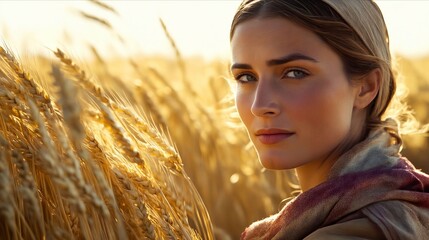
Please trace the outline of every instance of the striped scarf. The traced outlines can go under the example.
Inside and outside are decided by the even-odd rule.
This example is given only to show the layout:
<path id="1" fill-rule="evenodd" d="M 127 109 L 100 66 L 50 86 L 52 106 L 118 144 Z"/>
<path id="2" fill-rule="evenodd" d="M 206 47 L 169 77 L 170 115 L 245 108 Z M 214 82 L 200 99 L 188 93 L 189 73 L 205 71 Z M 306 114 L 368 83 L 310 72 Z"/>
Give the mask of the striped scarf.
<path id="1" fill-rule="evenodd" d="M 242 233 L 242 239 L 302 239 L 318 229 L 337 223 L 342 219 L 355 212 L 360 211 L 380 228 L 387 239 L 429 239 L 429 176 L 415 169 L 413 165 L 405 158 L 398 155 L 400 143 L 392 144 L 392 138 L 389 132 L 383 128 L 379 128 L 370 133 L 368 137 L 338 159 L 332 168 L 327 181 L 301 194 L 287 204 L 279 213 L 251 225 Z"/>

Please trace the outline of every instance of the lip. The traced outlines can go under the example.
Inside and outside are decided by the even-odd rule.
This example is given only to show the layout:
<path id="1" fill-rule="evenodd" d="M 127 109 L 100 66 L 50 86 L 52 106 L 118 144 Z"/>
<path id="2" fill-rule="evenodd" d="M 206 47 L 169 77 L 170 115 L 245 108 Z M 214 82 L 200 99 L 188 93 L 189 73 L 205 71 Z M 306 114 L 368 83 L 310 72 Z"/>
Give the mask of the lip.
<path id="1" fill-rule="evenodd" d="M 269 129 L 261 129 L 256 131 L 255 134 L 256 138 L 263 144 L 265 144 L 269 145 L 278 143 L 290 137 L 296 133 L 287 130 L 271 128 Z"/>

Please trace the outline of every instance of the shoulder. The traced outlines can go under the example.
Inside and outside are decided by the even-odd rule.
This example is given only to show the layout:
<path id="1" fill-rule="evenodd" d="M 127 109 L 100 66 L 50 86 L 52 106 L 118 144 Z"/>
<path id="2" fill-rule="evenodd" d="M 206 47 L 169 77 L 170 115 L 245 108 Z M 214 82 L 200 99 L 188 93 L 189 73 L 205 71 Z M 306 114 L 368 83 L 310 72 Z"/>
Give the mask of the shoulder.
<path id="1" fill-rule="evenodd" d="M 388 239 L 429 239 L 429 208 L 416 206 L 405 201 L 392 200 L 390 201 L 385 201 L 372 204 L 362 209 L 361 212 L 369 219 L 377 225 Z"/>
<path id="2" fill-rule="evenodd" d="M 429 239 L 429 209 L 417 206 L 404 201 L 391 200 L 374 203 L 363 208 L 357 212 L 341 220 L 340 222 L 318 229 L 314 232 L 305 238 L 305 240 L 326 239 L 338 240 L 345 239 Z"/>
<path id="3" fill-rule="evenodd" d="M 330 240 L 359 239 L 385 239 L 384 235 L 380 228 L 366 217 L 361 217 L 363 218 L 353 219 L 339 223 L 324 227 L 317 230 L 305 238 L 305 240 L 330 239 Z"/>

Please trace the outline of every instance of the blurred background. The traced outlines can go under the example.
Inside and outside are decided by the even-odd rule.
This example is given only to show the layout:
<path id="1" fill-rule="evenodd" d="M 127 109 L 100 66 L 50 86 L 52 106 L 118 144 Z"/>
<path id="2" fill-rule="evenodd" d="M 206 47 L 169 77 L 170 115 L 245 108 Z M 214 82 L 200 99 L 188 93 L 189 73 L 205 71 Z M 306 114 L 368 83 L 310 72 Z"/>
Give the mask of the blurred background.
<path id="1" fill-rule="evenodd" d="M 177 1 L 162 0 L 158 1 L 144 0 L 140 1 L 105 1 L 115 9 L 115 13 L 100 9 L 89 1 L 0 1 L 0 27 L 2 38 L 14 43 L 14 48 L 23 49 L 30 52 L 46 52 L 46 48 L 54 48 L 60 46 L 65 46 L 72 51 L 82 57 L 90 55 L 86 44 L 91 43 L 110 56 L 122 56 L 130 54 L 156 54 L 171 55 L 169 44 L 159 24 L 159 18 L 163 19 L 181 51 L 184 56 L 201 56 L 208 58 L 229 58 L 229 27 L 235 10 L 240 2 L 235 0 Z M 392 52 L 408 56 L 423 56 L 429 52 L 429 29 L 423 26 L 429 22 L 429 2 L 417 0 L 378 0 L 377 2 L 383 13 L 390 32 Z M 93 23 L 86 21 L 82 17 L 82 13 L 89 13 L 103 19 L 108 19 L 110 24 L 115 31 L 127 40 L 127 50 L 113 38 L 109 29 L 96 28 Z"/>
<path id="2" fill-rule="evenodd" d="M 228 78 L 229 50 L 229 28 L 234 12 L 241 1 L 149 1 L 0 1 L 0 38 L 25 61 L 34 73 L 47 74 L 53 58 L 52 51 L 59 47 L 70 55 L 89 72 L 92 78 L 106 89 L 116 92 L 114 98 L 139 107 L 154 123 L 161 130 L 169 133 L 183 160 L 185 168 L 201 195 L 211 216 L 217 239 L 237 239 L 244 227 L 256 220 L 277 212 L 284 204 L 284 200 L 297 193 L 296 180 L 292 171 L 274 172 L 262 169 L 244 131 L 234 113 Z M 398 65 L 398 70 L 403 77 L 401 84 L 407 87 L 407 100 L 422 123 L 429 123 L 429 27 L 429 1 L 379 1 L 378 3 L 384 15 L 390 33 L 391 47 Z M 406 137 L 403 152 L 419 168 L 429 173 L 429 139 L 423 136 Z"/>

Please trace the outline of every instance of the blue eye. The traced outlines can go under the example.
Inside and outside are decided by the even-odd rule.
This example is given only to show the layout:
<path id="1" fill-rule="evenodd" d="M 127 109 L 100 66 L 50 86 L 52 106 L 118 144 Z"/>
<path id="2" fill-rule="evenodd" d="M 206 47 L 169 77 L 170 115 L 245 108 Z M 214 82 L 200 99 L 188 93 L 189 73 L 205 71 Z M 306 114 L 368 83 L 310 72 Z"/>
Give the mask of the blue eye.
<path id="1" fill-rule="evenodd" d="M 309 75 L 309 74 L 302 70 L 296 69 L 291 69 L 293 70 L 289 70 L 285 73 L 285 77 L 295 79 L 301 79 Z"/>
<path id="2" fill-rule="evenodd" d="M 246 83 L 256 81 L 257 79 L 253 75 L 247 74 L 243 74 L 239 75 L 235 78 L 238 82 L 242 83 Z"/>

